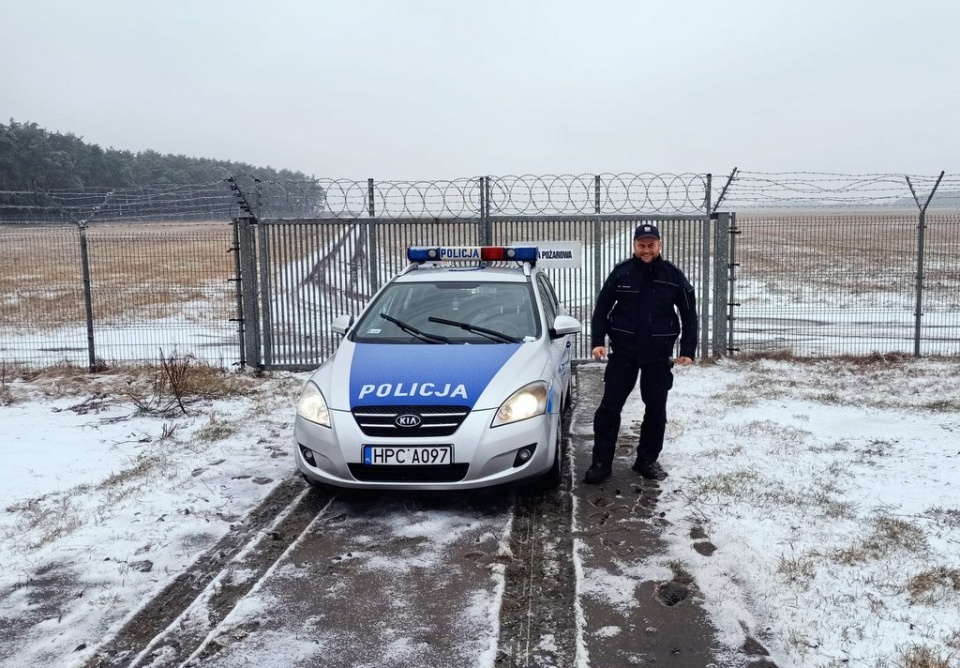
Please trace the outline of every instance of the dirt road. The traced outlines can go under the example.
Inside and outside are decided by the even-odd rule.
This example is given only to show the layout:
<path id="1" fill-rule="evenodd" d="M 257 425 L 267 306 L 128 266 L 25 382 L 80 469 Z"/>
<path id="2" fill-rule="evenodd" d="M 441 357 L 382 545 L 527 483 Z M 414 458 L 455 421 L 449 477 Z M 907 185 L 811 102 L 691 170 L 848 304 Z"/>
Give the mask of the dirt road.
<path id="1" fill-rule="evenodd" d="M 446 666 L 613 666 L 662 665 L 692 667 L 770 666 L 759 643 L 741 648 L 719 648 L 709 621 L 698 603 L 696 586 L 678 565 L 669 577 L 651 579 L 646 565 L 657 556 L 663 520 L 657 510 L 659 483 L 642 480 L 629 470 L 636 426 L 625 422 L 614 476 L 604 485 L 585 487 L 579 481 L 589 462 L 592 414 L 600 389 L 602 368 L 590 364 L 577 370 L 577 400 L 567 421 L 567 474 L 561 490 L 544 494 L 521 489 L 452 495 L 345 493 L 309 487 L 295 476 L 279 485 L 271 496 L 115 635 L 98 647 L 87 668 L 272 665 L 341 667 Z M 691 535 L 691 545 L 700 551 L 709 542 L 705 536 Z"/>

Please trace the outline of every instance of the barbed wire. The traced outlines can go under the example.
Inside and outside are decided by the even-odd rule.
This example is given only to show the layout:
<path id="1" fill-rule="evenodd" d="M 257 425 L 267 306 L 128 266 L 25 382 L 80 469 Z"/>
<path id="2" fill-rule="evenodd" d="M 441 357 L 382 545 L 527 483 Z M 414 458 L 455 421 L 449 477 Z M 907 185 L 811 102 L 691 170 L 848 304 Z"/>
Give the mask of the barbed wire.
<path id="1" fill-rule="evenodd" d="M 705 213 L 707 204 L 708 179 L 706 174 L 605 173 L 597 175 L 519 176 L 493 177 L 492 182 L 491 215 L 608 214 L 688 214 Z"/>
<path id="2" fill-rule="evenodd" d="M 93 221 L 150 221 L 229 220 L 244 215 L 260 215 L 261 193 L 267 193 L 275 217 L 300 218 L 317 218 L 324 209 L 323 191 L 316 182 L 261 182 L 248 174 L 199 184 L 163 185 L 111 189 L 94 187 L 62 191 L 0 191 L 0 222 L 57 222 L 83 224 Z"/>
<path id="3" fill-rule="evenodd" d="M 706 174 L 604 173 L 593 175 L 532 175 L 477 177 L 430 181 L 364 181 L 325 178 L 300 181 L 264 181 L 245 174 L 201 184 L 163 185 L 113 189 L 87 188 L 64 191 L 0 191 L 0 222 L 71 222 L 141 220 L 228 220 L 245 214 L 261 219 L 367 218 L 477 218 L 483 215 L 498 216 L 705 214 L 708 210 L 743 211 L 754 209 L 921 209 L 929 203 L 928 210 L 960 209 L 960 174 L 938 175 L 876 174 L 857 175 L 807 172 L 751 172 L 734 170 L 727 177 Z"/>
<path id="4" fill-rule="evenodd" d="M 706 211 L 707 176 L 698 174 L 621 174 L 606 173 L 595 175 L 517 175 L 461 178 L 450 180 L 424 181 L 360 181 L 344 179 L 317 179 L 324 192 L 323 217 L 344 218 L 366 217 L 383 218 L 413 218 L 436 217 L 475 218 L 485 214 L 506 216 L 608 214 L 639 214 L 702 213 Z M 264 197 L 264 211 L 270 212 L 272 203 L 270 197 Z"/>
<path id="5" fill-rule="evenodd" d="M 228 220 L 240 214 L 237 202 L 223 181 L 209 182 L 211 183 L 110 189 L 104 188 L 88 188 L 65 191 L 0 191 L 0 219 L 9 222 L 65 222 L 83 224 L 92 220 L 102 221 L 125 220 Z"/>
<path id="6" fill-rule="evenodd" d="M 735 171 L 718 209 L 728 211 L 775 208 L 818 209 L 909 209 L 915 211 L 922 209 L 929 199 L 929 210 L 960 208 L 960 174 L 945 175 L 867 174 L 863 175 L 805 172 L 768 173 Z"/>

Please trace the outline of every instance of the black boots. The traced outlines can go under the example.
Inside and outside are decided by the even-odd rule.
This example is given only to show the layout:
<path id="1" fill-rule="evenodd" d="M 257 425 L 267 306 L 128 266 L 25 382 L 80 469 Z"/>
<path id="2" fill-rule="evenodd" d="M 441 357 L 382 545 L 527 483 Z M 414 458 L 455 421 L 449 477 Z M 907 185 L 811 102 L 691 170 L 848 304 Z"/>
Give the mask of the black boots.
<path id="1" fill-rule="evenodd" d="M 666 474 L 658 463 L 654 462 L 650 462 L 638 458 L 631 468 L 645 479 L 652 480 L 661 480 L 666 477 Z M 589 484 L 598 484 L 609 478 L 612 472 L 611 465 L 594 462 L 586 472 L 584 478 L 584 483 Z"/>
<path id="2" fill-rule="evenodd" d="M 662 479 L 665 475 L 661 467 L 654 462 L 650 462 L 638 458 L 632 467 L 632 469 L 640 474 L 643 478 L 651 480 L 657 480 Z"/>
<path id="3" fill-rule="evenodd" d="M 598 484 L 610 476 L 612 472 L 611 465 L 607 464 L 598 463 L 594 462 L 586 472 L 584 478 L 584 483 L 589 484 Z"/>

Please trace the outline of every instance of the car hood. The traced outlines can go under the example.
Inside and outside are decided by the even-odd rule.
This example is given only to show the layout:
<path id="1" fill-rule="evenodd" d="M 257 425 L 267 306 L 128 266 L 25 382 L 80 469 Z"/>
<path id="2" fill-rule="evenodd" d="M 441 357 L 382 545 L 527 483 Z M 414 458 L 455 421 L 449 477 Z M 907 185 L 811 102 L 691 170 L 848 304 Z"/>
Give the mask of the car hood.
<path id="1" fill-rule="evenodd" d="M 316 372 L 314 379 L 323 392 L 332 410 L 350 410 L 358 407 L 392 405 L 451 405 L 468 406 L 474 410 L 498 407 L 511 393 L 528 382 L 541 378 L 548 357 L 539 346 L 527 344 L 454 345 L 432 344 L 360 344 L 344 341 L 332 360 Z"/>

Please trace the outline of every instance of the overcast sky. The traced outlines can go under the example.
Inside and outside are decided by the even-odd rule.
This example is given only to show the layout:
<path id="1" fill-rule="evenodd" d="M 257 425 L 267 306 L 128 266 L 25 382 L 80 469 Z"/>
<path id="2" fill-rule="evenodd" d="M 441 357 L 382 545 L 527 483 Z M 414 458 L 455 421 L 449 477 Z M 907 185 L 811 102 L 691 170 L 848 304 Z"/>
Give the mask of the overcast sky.
<path id="1" fill-rule="evenodd" d="M 960 3 L 953 0 L 779 0 L 593 0 L 430 0 L 232 0 L 95 1 L 0 0 L 0 121 L 35 122 L 48 130 L 74 134 L 105 148 L 158 151 L 298 170 L 321 178 L 442 179 L 480 175 L 648 172 L 808 171 L 931 174 L 960 172 Z"/>

